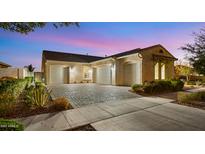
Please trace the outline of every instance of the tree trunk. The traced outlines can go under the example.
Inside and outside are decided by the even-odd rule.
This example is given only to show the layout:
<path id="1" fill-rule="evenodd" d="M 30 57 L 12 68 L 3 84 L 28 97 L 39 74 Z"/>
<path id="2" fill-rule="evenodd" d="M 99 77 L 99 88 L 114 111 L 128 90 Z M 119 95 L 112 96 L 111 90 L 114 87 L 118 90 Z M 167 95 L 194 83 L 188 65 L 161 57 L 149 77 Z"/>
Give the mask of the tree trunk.
<path id="1" fill-rule="evenodd" d="M 189 81 L 189 75 L 187 75 L 186 78 L 187 81 Z"/>

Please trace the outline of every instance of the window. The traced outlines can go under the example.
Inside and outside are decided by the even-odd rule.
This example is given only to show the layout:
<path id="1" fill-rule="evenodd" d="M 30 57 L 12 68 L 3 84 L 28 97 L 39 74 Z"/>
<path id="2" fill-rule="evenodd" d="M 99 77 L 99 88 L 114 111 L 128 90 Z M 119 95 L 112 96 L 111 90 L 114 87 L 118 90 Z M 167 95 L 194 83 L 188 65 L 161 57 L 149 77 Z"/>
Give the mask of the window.
<path id="1" fill-rule="evenodd" d="M 155 80 L 158 80 L 159 78 L 159 63 L 157 62 L 154 67 L 154 69 L 155 75 L 154 73 L 155 77 Z"/>
<path id="2" fill-rule="evenodd" d="M 163 63 L 161 63 L 161 79 L 165 79 L 165 64 Z"/>

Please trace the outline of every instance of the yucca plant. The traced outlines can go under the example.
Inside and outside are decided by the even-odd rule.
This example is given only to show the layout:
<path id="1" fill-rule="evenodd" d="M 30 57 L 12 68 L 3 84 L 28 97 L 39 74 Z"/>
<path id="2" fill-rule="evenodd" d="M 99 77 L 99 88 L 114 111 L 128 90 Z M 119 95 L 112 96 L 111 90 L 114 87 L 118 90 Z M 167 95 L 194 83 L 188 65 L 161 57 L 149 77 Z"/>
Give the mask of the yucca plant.
<path id="1" fill-rule="evenodd" d="M 44 87 L 36 87 L 32 89 L 27 95 L 28 100 L 30 101 L 32 106 L 43 107 L 45 107 L 47 104 L 48 103 L 51 91 L 49 91 Z"/>

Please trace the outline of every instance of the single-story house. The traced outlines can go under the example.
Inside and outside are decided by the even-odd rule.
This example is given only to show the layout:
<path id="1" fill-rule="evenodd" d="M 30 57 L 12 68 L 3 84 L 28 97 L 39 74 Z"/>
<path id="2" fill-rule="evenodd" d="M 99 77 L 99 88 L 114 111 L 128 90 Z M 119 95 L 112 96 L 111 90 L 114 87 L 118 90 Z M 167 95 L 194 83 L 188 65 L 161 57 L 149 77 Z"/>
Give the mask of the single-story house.
<path id="1" fill-rule="evenodd" d="M 60 84 L 79 83 L 88 82 L 101 84 L 116 85 L 131 85 L 135 83 L 140 84 L 146 81 L 161 80 L 166 79 L 170 79 L 174 77 L 174 61 L 177 60 L 170 52 L 161 45 L 155 45 L 150 47 L 144 48 L 139 48 L 106 57 L 101 57 L 69 53 L 58 52 L 54 51 L 50 51 L 44 50 L 42 54 L 42 72 L 44 72 L 46 84 Z"/>

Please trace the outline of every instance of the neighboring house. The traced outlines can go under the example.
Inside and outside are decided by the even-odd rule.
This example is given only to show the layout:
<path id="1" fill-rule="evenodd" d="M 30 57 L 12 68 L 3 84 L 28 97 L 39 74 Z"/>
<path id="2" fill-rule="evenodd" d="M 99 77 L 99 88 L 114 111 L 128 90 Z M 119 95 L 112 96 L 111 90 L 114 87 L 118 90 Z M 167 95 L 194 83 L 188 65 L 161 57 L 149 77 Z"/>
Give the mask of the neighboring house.
<path id="1" fill-rule="evenodd" d="M 7 68 L 12 66 L 10 65 L 0 61 L 0 68 Z"/>
<path id="2" fill-rule="evenodd" d="M 3 62 L 0 62 L 0 78 L 5 77 L 11 77 L 15 78 L 22 79 L 27 76 L 26 73 L 27 75 L 27 70 L 26 70 L 23 68 L 14 68 L 10 65 Z"/>
<path id="3" fill-rule="evenodd" d="M 158 80 L 163 79 L 170 79 L 174 77 L 174 61 L 177 60 L 170 52 L 160 45 L 156 45 L 141 49 L 139 48 L 132 50 L 113 55 L 108 57 L 100 57 L 85 55 L 76 54 L 70 53 L 66 53 L 51 51 L 44 50 L 42 54 L 42 71 L 45 75 L 45 80 L 46 84 L 58 84 L 77 83 L 90 82 L 102 84 L 117 85 L 131 85 L 134 83 L 140 84 L 146 81 Z"/>

